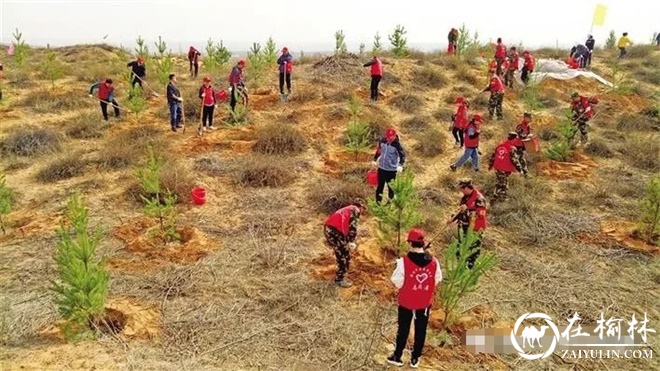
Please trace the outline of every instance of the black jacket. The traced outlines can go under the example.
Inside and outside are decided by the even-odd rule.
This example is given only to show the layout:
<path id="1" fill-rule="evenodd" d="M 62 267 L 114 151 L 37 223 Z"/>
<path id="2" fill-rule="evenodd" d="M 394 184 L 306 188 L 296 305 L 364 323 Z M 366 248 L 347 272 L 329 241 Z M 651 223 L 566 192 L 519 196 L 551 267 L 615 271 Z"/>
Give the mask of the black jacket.
<path id="1" fill-rule="evenodd" d="M 585 43 L 585 45 L 591 52 L 594 48 L 595 44 L 595 39 L 591 38 L 588 38 Z"/>
<path id="2" fill-rule="evenodd" d="M 127 67 L 131 67 L 132 71 L 132 73 L 136 75 L 141 78 L 144 78 L 146 75 L 146 65 L 143 63 L 142 65 L 138 65 L 137 61 L 133 61 L 129 63 L 128 62 Z"/>
<path id="3" fill-rule="evenodd" d="M 419 267 L 424 267 L 431 263 L 433 261 L 433 257 L 427 252 L 425 251 L 424 253 L 410 252 L 407 253 L 408 258 L 416 265 Z"/>
<path id="4" fill-rule="evenodd" d="M 177 103 L 179 102 L 178 98 L 182 96 L 181 95 L 179 89 L 174 84 L 170 82 L 167 86 L 167 100 L 168 104 Z"/>

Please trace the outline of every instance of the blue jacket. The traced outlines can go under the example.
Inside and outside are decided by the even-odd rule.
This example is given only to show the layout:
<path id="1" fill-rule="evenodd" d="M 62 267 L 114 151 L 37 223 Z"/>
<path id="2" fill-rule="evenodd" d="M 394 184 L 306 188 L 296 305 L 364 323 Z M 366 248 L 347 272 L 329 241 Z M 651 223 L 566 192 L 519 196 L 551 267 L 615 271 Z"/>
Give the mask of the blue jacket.
<path id="1" fill-rule="evenodd" d="M 291 62 L 293 58 L 291 54 L 287 53 L 288 54 L 282 54 L 277 60 L 277 62 L 279 66 L 279 72 L 281 73 L 285 73 L 285 62 L 290 63 Z"/>
<path id="2" fill-rule="evenodd" d="M 376 152 L 374 156 L 374 161 L 378 160 L 378 167 L 383 170 L 388 171 L 396 171 L 398 166 L 404 166 L 406 155 L 398 136 L 392 143 L 388 143 L 385 138 L 381 138 L 377 146 Z"/>

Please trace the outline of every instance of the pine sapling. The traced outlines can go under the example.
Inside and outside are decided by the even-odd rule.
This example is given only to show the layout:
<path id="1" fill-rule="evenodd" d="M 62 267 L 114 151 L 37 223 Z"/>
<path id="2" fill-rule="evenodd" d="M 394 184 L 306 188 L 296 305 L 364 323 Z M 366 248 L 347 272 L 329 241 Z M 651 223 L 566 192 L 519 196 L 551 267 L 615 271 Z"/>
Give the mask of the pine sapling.
<path id="1" fill-rule="evenodd" d="M 139 119 L 140 114 L 147 108 L 147 99 L 143 96 L 143 92 L 139 85 L 140 84 L 136 84 L 129 88 L 129 93 L 127 103 L 127 105 L 129 108 L 135 115 L 136 120 Z"/>
<path id="2" fill-rule="evenodd" d="M 382 51 L 382 47 L 381 38 L 380 34 L 377 32 L 374 37 L 373 45 L 372 48 L 372 52 L 375 54 L 379 53 Z"/>
<path id="3" fill-rule="evenodd" d="M 345 40 L 345 35 L 343 31 L 344 30 L 339 30 L 335 32 L 335 55 L 343 55 L 347 54 L 347 46 Z"/>
<path id="4" fill-rule="evenodd" d="M 366 46 L 364 43 L 360 43 L 359 48 L 359 54 L 361 57 L 364 53 L 366 48 Z"/>
<path id="5" fill-rule="evenodd" d="M 27 43 L 24 41 L 22 33 L 16 28 L 14 33 L 12 33 L 14 40 L 13 42 L 14 46 L 14 58 L 16 65 L 20 67 L 24 67 L 28 52 L 29 47 Z"/>
<path id="6" fill-rule="evenodd" d="M 407 48 L 407 39 L 405 35 L 407 32 L 403 26 L 397 25 L 394 31 L 391 35 L 388 35 L 388 38 L 392 46 L 392 50 L 395 55 L 399 57 L 402 57 L 406 55 L 408 51 Z"/>
<path id="7" fill-rule="evenodd" d="M 62 225 L 57 232 L 59 239 L 54 259 L 56 264 L 59 278 L 53 285 L 52 289 L 56 294 L 55 300 L 61 315 L 66 322 L 63 328 L 65 335 L 69 337 L 88 332 L 104 313 L 109 283 L 109 276 L 104 266 L 103 261 L 95 256 L 98 247 L 102 237 L 101 229 L 97 229 L 92 233 L 88 232 L 89 224 L 88 210 L 80 196 L 75 195 L 68 201 L 66 216 L 67 223 Z"/>
<path id="8" fill-rule="evenodd" d="M 155 64 L 156 68 L 156 73 L 159 83 L 166 87 L 169 82 L 169 76 L 172 72 L 174 65 L 171 52 L 167 47 L 167 44 L 163 41 L 161 36 L 159 36 L 158 41 L 154 43 L 156 48 L 156 53 L 154 53 Z"/>
<path id="9" fill-rule="evenodd" d="M 444 318 L 443 322 L 445 329 L 450 325 L 456 313 L 456 309 L 459 302 L 466 294 L 474 291 L 477 287 L 480 277 L 496 265 L 496 259 L 491 253 L 481 250 L 480 254 L 474 263 L 472 269 L 468 268 L 467 261 L 474 250 L 470 249 L 479 240 L 479 236 L 472 229 L 471 225 L 466 234 L 460 229 L 460 243 L 458 238 L 454 238 L 450 245 L 444 250 L 444 262 L 443 279 L 440 295 L 444 312 Z"/>
<path id="10" fill-rule="evenodd" d="M 45 57 L 42 61 L 41 68 L 42 72 L 47 79 L 51 82 L 52 89 L 56 88 L 55 87 L 55 82 L 64 76 L 64 69 L 62 63 L 57 60 L 57 54 L 51 49 L 49 44 L 47 44 Z"/>
<path id="11" fill-rule="evenodd" d="M 229 61 L 231 57 L 231 53 L 224 45 L 222 39 L 218 44 L 209 38 L 207 42 L 206 51 L 206 58 L 204 62 L 205 67 L 210 70 L 214 71 L 225 66 Z"/>
<path id="12" fill-rule="evenodd" d="M 230 127 L 236 126 L 242 124 L 247 124 L 247 111 L 243 105 L 236 105 L 235 110 L 232 110 L 230 106 L 226 106 L 227 115 L 227 119 L 223 120 L 223 124 Z"/>
<path id="13" fill-rule="evenodd" d="M 260 44 L 254 41 L 247 55 L 247 59 L 250 67 L 250 75 L 248 75 L 248 81 L 252 83 L 251 85 L 255 87 L 261 84 L 263 78 L 264 70 L 266 62 L 262 48 Z"/>
<path id="14" fill-rule="evenodd" d="M 272 37 L 269 37 L 269 38 L 266 43 L 263 52 L 263 56 L 266 64 L 270 65 L 274 65 L 276 62 L 278 57 L 277 54 L 277 46 Z"/>
<path id="15" fill-rule="evenodd" d="M 614 50 L 616 45 L 616 35 L 614 30 L 611 30 L 609 33 L 608 37 L 605 42 L 605 49 L 608 50 Z"/>
<path id="16" fill-rule="evenodd" d="M 660 175 L 656 174 L 649 182 L 646 188 L 644 197 L 640 203 L 639 231 L 643 239 L 652 244 L 658 245 L 660 237 Z"/>
<path id="17" fill-rule="evenodd" d="M 378 204 L 373 200 L 369 200 L 368 203 L 370 214 L 374 216 L 378 222 L 378 227 L 379 237 L 382 242 L 396 249 L 402 254 L 406 249 L 404 235 L 409 229 L 420 223 L 422 219 L 420 214 L 416 211 L 420 203 L 420 201 L 413 186 L 414 176 L 410 169 L 407 169 L 403 172 L 398 174 L 395 180 L 388 184 L 394 190 L 395 197 L 385 204 Z"/>
<path id="18" fill-rule="evenodd" d="M 3 234 L 6 234 L 5 217 L 12 211 L 13 191 L 6 184 L 6 178 L 4 174 L 0 174 L 0 227 L 2 230 Z"/>
<path id="19" fill-rule="evenodd" d="M 147 58 L 149 54 L 149 51 L 148 46 L 145 40 L 140 36 L 138 36 L 136 40 L 136 47 L 134 50 L 137 56 L 140 57 Z"/>
<path id="20" fill-rule="evenodd" d="M 546 151 L 546 156 L 551 159 L 556 161 L 565 162 L 571 161 L 573 153 L 574 139 L 578 131 L 577 125 L 573 123 L 571 113 L 568 112 L 564 120 L 561 120 L 557 128 L 562 137 L 562 138 L 550 144 Z"/>

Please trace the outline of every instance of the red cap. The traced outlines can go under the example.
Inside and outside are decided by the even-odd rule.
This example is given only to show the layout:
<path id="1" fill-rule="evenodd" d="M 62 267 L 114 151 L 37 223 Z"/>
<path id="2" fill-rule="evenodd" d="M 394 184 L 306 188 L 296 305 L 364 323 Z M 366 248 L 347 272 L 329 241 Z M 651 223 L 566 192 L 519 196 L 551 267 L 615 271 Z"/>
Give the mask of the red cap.
<path id="1" fill-rule="evenodd" d="M 144 58 L 142 57 L 138 57 L 137 60 L 138 63 L 142 63 L 144 62 Z"/>
<path id="2" fill-rule="evenodd" d="M 244 60 L 239 60 L 237 64 L 243 66 L 246 64 Z"/>
<path id="3" fill-rule="evenodd" d="M 423 243 L 424 241 L 424 232 L 420 229 L 411 229 L 408 234 L 407 241 L 408 242 L 416 242 Z"/>
<path id="4" fill-rule="evenodd" d="M 395 139 L 397 135 L 395 128 L 391 127 L 386 130 L 385 135 L 386 140 L 390 141 Z"/>
<path id="5" fill-rule="evenodd" d="M 210 82 L 211 80 L 212 79 L 208 76 L 206 76 L 203 78 L 203 82 Z"/>
<path id="6" fill-rule="evenodd" d="M 283 53 L 287 53 L 288 52 L 288 48 L 287 47 L 283 47 L 282 50 Z"/>
<path id="7" fill-rule="evenodd" d="M 464 97 L 460 96 L 458 96 L 455 101 L 455 103 L 464 103 Z"/>
<path id="8" fill-rule="evenodd" d="M 524 50 L 523 55 L 528 55 L 529 53 L 529 51 L 525 51 Z"/>
<path id="9" fill-rule="evenodd" d="M 479 122 L 483 122 L 484 121 L 481 115 L 479 114 L 473 114 L 472 117 L 472 119 Z"/>

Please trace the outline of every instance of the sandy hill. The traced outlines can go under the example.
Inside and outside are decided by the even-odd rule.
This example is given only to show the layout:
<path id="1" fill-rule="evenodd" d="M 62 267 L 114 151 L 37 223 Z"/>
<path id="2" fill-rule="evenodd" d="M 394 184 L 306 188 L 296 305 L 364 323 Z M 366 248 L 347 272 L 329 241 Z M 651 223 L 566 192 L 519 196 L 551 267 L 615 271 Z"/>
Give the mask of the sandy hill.
<path id="1" fill-rule="evenodd" d="M 430 235 L 440 230 L 460 199 L 455 183 L 468 175 L 490 196 L 494 186 L 494 173 L 474 174 L 468 165 L 452 174 L 447 167 L 460 155 L 447 130 L 457 94 L 472 100 L 471 112 L 487 113 L 486 77 L 485 64 L 434 55 L 416 55 L 414 59 L 384 58 L 386 72 L 381 86 L 384 96 L 376 105 L 368 105 L 367 57 L 300 61 L 294 67 L 294 93 L 287 104 L 279 103 L 274 67 L 253 90 L 246 124 L 226 125 L 199 138 L 195 133 L 199 112 L 196 96 L 200 81 L 189 78 L 185 58 L 175 60 L 185 104 L 186 132 L 170 133 L 164 90 L 151 71 L 149 82 L 162 97 L 151 97 L 140 117 L 126 113 L 122 119 L 103 122 L 97 102 L 86 95 L 92 80 L 109 76 L 117 81 L 117 99 L 123 107 L 127 101 L 126 62 L 115 49 L 103 45 L 55 49 L 67 75 L 52 86 L 38 70 L 45 51 L 31 50 L 26 67 L 18 69 L 10 58 L 5 62 L 4 99 L 0 107 L 1 168 L 16 195 L 14 209 L 7 219 L 7 234 L 0 237 L 0 353 L 3 369 L 190 370 L 383 370 L 396 332 L 395 292 L 389 281 L 395 255 L 379 246 L 374 218 L 368 216 L 361 222 L 359 245 L 348 274 L 355 286 L 344 291 L 333 286 L 334 257 L 323 241 L 321 225 L 327 214 L 354 196 L 374 197 L 364 180 L 372 152 L 350 156 L 342 146 L 349 117 L 348 100 L 354 92 L 362 101 L 359 114 L 377 137 L 389 124 L 399 128 L 422 202 L 423 226 Z M 507 90 L 504 120 L 485 123 L 482 150 L 485 156 L 516 125 L 525 109 L 534 112 L 533 128 L 546 148 L 555 137 L 572 91 L 599 96 L 598 115 L 591 124 L 591 143 L 576 150 L 571 162 L 553 162 L 540 153 L 529 155 L 531 179 L 512 176 L 509 201 L 491 205 L 485 248 L 496 255 L 500 263 L 482 279 L 479 289 L 460 302 L 460 317 L 444 336 L 441 310 L 434 309 L 422 369 L 445 370 L 506 369 L 659 369 L 658 359 L 582 361 L 571 365 L 553 357 L 537 362 L 521 362 L 518 356 L 473 355 L 457 344 L 467 328 L 508 327 L 524 312 L 543 312 L 562 319 L 577 311 L 585 324 L 594 324 L 602 310 L 606 317 L 646 313 L 658 328 L 660 272 L 656 247 L 631 237 L 646 182 L 660 169 L 658 130 L 658 52 L 645 48 L 612 70 L 612 54 L 600 52 L 593 70 L 627 87 L 613 90 L 592 80 L 544 81 L 534 91 Z M 55 326 L 59 316 L 49 288 L 57 275 L 52 257 L 67 198 L 76 192 L 84 194 L 93 223 L 105 231 L 101 249 L 111 275 L 109 304 L 122 332 L 74 344 L 63 341 Z M 164 246 L 147 232 L 156 222 L 142 213 L 134 167 L 145 161 L 150 146 L 166 160 L 162 182 L 179 196 L 178 226 L 184 242 Z M 192 206 L 189 191 L 199 184 L 208 190 L 206 205 Z M 451 239 L 453 231 L 446 230 L 435 245 L 437 255 Z M 225 86 L 227 68 L 212 74 L 217 86 Z M 229 119 L 223 105 L 216 112 L 216 122 Z"/>

